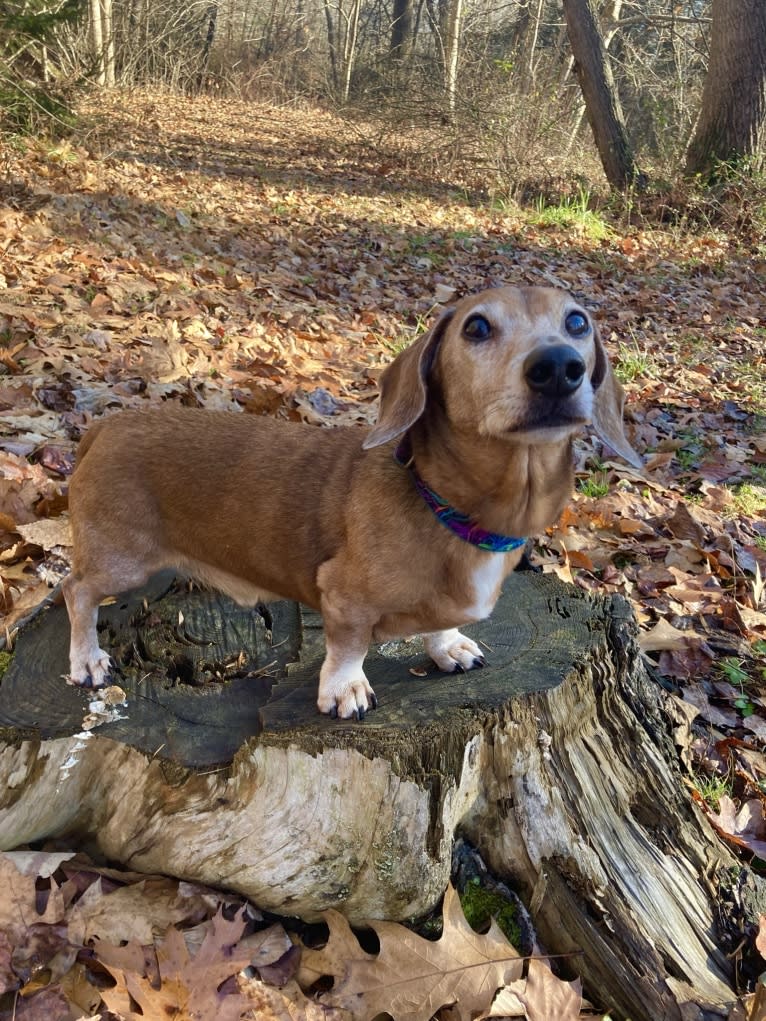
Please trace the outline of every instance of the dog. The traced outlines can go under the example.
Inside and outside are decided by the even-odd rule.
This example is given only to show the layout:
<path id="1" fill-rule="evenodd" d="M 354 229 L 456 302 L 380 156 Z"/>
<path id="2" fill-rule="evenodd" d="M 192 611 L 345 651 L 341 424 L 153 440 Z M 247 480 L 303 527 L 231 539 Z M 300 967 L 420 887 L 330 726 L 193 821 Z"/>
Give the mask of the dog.
<path id="1" fill-rule="evenodd" d="M 574 482 L 572 439 L 588 423 L 608 446 L 636 467 L 642 463 L 623 431 L 623 395 L 591 316 L 568 292 L 553 288 L 507 286 L 469 296 L 443 312 L 430 330 L 401 352 L 382 374 L 378 421 L 366 435 L 360 427 L 325 429 L 260 417 L 177 407 L 123 411 L 93 425 L 81 442 L 68 496 L 74 544 L 73 570 L 62 585 L 71 625 L 70 684 L 99 687 L 108 681 L 110 658 L 97 641 L 97 609 L 102 598 L 143 585 L 154 572 L 171 567 L 226 593 L 241 605 L 285 597 L 321 610 L 327 651 L 319 676 L 318 709 L 335 717 L 361 719 L 377 702 L 362 665 L 371 642 L 422 633 L 427 652 L 441 670 L 459 673 L 485 664 L 480 647 L 457 628 L 490 615 L 504 579 L 522 557 L 525 539 L 555 522 L 570 497 Z"/>

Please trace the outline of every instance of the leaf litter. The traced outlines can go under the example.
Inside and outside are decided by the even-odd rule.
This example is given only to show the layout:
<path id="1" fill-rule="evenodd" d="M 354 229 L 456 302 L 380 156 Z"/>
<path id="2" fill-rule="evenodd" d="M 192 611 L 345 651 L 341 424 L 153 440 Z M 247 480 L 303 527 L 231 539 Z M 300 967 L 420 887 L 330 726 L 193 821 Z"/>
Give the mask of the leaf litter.
<path id="1" fill-rule="evenodd" d="M 32 852 L 0 855 L 0 920 L 0 1017 L 43 1021 L 100 1016 L 106 1019 L 175 1018 L 179 1021 L 283 1021 L 370 1021 L 384 1011 L 398 1021 L 514 1016 L 543 1021 L 554 1004 L 558 1021 L 575 1021 L 582 1016 L 579 984 L 561 981 L 544 958 L 523 959 L 493 921 L 487 933 L 476 933 L 465 920 L 456 891 L 450 886 L 445 894 L 442 937 L 432 942 L 396 922 L 370 922 L 380 942 L 376 953 L 367 953 L 340 913 L 328 911 L 326 945 L 317 949 L 304 943 L 300 935 L 268 921 L 244 901 L 192 884 L 97 868 L 82 855 Z M 45 897 L 38 888 L 41 877 L 51 880 Z"/>
<path id="2" fill-rule="evenodd" d="M 623 594 L 636 612 L 646 659 L 693 713 L 678 730 L 683 756 L 695 772 L 735 777 L 729 803 L 707 808 L 718 831 L 748 856 L 756 854 L 762 840 L 763 769 L 742 762 L 762 756 L 766 732 L 766 312 L 761 294 L 766 255 L 757 238 L 709 224 L 687 232 L 665 228 L 638 212 L 603 240 L 533 224 L 520 208 L 481 198 L 471 172 L 455 165 L 449 185 L 434 176 L 400 138 L 394 154 L 364 143 L 364 125 L 349 125 L 328 113 L 134 92 L 129 109 L 118 94 L 104 95 L 83 112 L 90 129 L 76 141 L 3 148 L 5 175 L 0 184 L 0 543 L 0 610 L 6 644 L 69 568 L 66 491 L 77 442 L 94 420 L 117 409 L 176 401 L 187 405 L 305 420 L 321 427 L 372 423 L 380 371 L 398 350 L 422 331 L 440 306 L 476 289 L 506 282 L 559 285 L 571 289 L 593 309 L 627 395 L 626 426 L 635 446 L 646 451 L 646 469 L 637 473 L 587 437 L 577 444 L 578 489 L 558 524 L 539 538 L 533 558 L 540 567 L 584 588 Z M 742 673 L 726 689 L 721 665 L 738 663 Z"/>

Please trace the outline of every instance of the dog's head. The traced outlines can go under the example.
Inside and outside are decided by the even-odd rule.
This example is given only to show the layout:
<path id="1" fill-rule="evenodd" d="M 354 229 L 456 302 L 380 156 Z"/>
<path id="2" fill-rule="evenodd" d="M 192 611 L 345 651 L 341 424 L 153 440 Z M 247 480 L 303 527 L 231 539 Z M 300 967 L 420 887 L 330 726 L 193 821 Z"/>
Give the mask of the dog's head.
<path id="1" fill-rule="evenodd" d="M 437 392 L 452 426 L 486 436 L 505 437 L 530 444 L 560 441 L 590 422 L 598 436 L 630 463 L 639 468 L 643 463 L 624 435 L 622 419 L 624 392 L 614 375 L 596 326 L 589 315 L 566 291 L 547 287 L 504 287 L 481 292 L 444 311 L 433 327 L 396 358 L 382 375 L 379 420 L 362 445 L 367 449 L 389 442 L 409 429 L 425 413 L 430 396 Z"/>

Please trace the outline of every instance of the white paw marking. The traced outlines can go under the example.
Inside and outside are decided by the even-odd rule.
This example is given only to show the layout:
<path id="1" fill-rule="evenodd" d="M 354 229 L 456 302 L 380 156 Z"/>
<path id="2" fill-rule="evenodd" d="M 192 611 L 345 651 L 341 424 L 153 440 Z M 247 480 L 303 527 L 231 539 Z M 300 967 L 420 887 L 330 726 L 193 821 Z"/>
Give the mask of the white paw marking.
<path id="1" fill-rule="evenodd" d="M 73 652 L 70 659 L 70 673 L 67 679 L 67 683 L 78 686 L 98 688 L 104 686 L 109 678 L 111 663 L 109 655 L 96 646 L 84 654 L 79 655 Z"/>
<path id="2" fill-rule="evenodd" d="M 429 634 L 423 636 L 426 651 L 440 669 L 447 672 L 465 671 L 484 665 L 483 653 L 477 643 L 463 635 L 456 629 L 450 629 Z"/>
<path id="3" fill-rule="evenodd" d="M 376 707 L 375 694 L 364 673 L 363 666 L 363 657 L 351 657 L 345 659 L 328 651 L 320 672 L 319 696 L 317 703 L 320 712 L 346 719 L 356 717 L 362 719 L 368 709 Z"/>

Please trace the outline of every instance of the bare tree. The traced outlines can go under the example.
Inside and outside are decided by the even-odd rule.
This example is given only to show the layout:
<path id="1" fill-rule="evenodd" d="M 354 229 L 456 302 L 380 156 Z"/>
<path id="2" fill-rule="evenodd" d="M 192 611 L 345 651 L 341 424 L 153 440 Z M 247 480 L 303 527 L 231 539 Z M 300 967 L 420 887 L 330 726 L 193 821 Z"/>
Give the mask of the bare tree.
<path id="1" fill-rule="evenodd" d="M 207 17 L 208 21 L 202 53 L 199 72 L 196 85 L 197 91 L 200 91 L 203 87 L 211 50 L 214 42 L 216 30 L 219 6 L 219 0 L 211 0 L 208 6 Z"/>
<path id="2" fill-rule="evenodd" d="M 718 163 L 751 159 L 757 168 L 764 163 L 763 143 L 766 132 L 766 3 L 762 0 L 713 0 L 709 66 L 703 92 L 700 114 L 695 133 L 688 150 L 685 170 L 687 175 L 711 175 Z"/>
<path id="3" fill-rule="evenodd" d="M 90 0 L 89 6 L 91 39 L 93 54 L 97 64 L 97 73 L 96 77 L 99 84 L 113 86 L 116 80 L 114 28 L 112 8 L 112 0 Z"/>
<path id="4" fill-rule="evenodd" d="M 445 54 L 445 88 L 450 116 L 454 116 L 457 97 L 459 54 L 463 8 L 463 0 L 450 0 L 448 8 Z"/>
<path id="5" fill-rule="evenodd" d="M 588 118 L 607 179 L 612 187 L 619 190 L 632 186 L 644 186 L 647 180 L 637 167 L 628 139 L 623 116 L 603 42 L 590 0 L 562 0 L 577 76 L 582 90 Z"/>
<path id="6" fill-rule="evenodd" d="M 362 0 L 324 0 L 324 7 L 332 72 L 335 86 L 345 104 L 349 100 L 352 73 L 357 53 L 357 47 Z"/>
<path id="7" fill-rule="evenodd" d="M 464 0 L 438 0 L 438 4 L 431 0 L 425 0 L 428 19 L 439 55 L 446 98 L 450 117 L 454 117 L 458 93 L 457 86 L 461 36 L 464 6 Z"/>
<path id="8" fill-rule="evenodd" d="M 407 48 L 412 38 L 412 0 L 393 0 L 393 7 L 391 29 L 391 54 L 394 59 L 401 60 L 405 59 L 407 55 Z"/>

